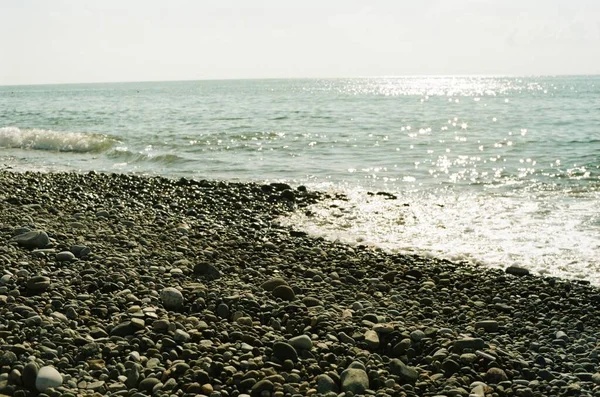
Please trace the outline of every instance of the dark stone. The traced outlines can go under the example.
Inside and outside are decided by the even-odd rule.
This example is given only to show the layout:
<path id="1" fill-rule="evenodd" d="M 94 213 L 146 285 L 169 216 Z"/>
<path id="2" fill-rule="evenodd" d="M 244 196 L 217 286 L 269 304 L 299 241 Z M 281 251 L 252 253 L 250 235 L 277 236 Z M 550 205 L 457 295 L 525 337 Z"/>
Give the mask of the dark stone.
<path id="1" fill-rule="evenodd" d="M 518 266 L 510 266 L 504 271 L 508 274 L 511 274 L 517 276 L 525 276 L 530 274 L 529 270 Z"/>
<path id="2" fill-rule="evenodd" d="M 255 383 L 251 390 L 251 395 L 257 397 L 261 396 L 264 391 L 272 392 L 274 389 L 274 383 L 269 380 L 264 379 L 260 381 L 256 383 Z"/>
<path id="3" fill-rule="evenodd" d="M 492 367 L 486 372 L 485 377 L 486 382 L 494 384 L 497 384 L 504 381 L 508 380 L 508 378 L 504 370 L 501 369 L 496 367 Z"/>
<path id="4" fill-rule="evenodd" d="M 287 283 L 284 279 L 280 278 L 273 278 L 261 284 L 261 288 L 262 288 L 267 291 L 272 291 L 279 286 L 286 285 L 287 285 Z"/>
<path id="5" fill-rule="evenodd" d="M 32 276 L 27 282 L 27 289 L 32 292 L 36 293 L 46 291 L 50 286 L 50 278 L 45 276 Z"/>
<path id="6" fill-rule="evenodd" d="M 121 323 L 116 326 L 110 331 L 110 335 L 113 336 L 117 336 L 124 337 L 129 335 L 133 335 L 138 329 L 130 322 L 132 321 L 126 321 Z"/>
<path id="7" fill-rule="evenodd" d="M 295 348 L 286 342 L 278 341 L 273 344 L 273 355 L 281 361 L 290 360 L 294 362 L 298 361 L 298 354 Z"/>
<path id="8" fill-rule="evenodd" d="M 286 285 L 281 285 L 277 287 L 272 291 L 273 296 L 282 299 L 282 300 L 291 301 L 295 300 L 295 295 L 294 290 L 290 287 Z"/>
<path id="9" fill-rule="evenodd" d="M 399 359 L 393 359 L 390 363 L 390 373 L 399 376 L 400 380 L 404 383 L 414 384 L 418 379 L 418 373 L 416 369 L 408 366 Z"/>
<path id="10" fill-rule="evenodd" d="M 194 274 L 211 280 L 217 279 L 221 277 L 221 273 L 215 266 L 209 263 L 204 262 L 198 263 L 194 266 Z"/>
<path id="11" fill-rule="evenodd" d="M 21 246 L 25 248 L 32 249 L 38 249 L 45 248 L 49 242 L 49 238 L 45 231 L 35 230 L 33 231 L 27 232 L 19 235 L 12 238 L 12 241 L 14 241 Z"/>

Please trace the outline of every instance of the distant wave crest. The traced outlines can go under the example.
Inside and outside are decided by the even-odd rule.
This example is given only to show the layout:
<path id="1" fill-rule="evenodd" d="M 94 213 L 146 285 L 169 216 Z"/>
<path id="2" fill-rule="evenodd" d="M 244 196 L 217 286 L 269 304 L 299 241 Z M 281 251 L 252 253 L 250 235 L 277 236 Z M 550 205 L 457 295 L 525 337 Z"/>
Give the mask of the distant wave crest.
<path id="1" fill-rule="evenodd" d="M 114 159 L 123 160 L 129 163 L 134 164 L 147 162 L 165 164 L 178 164 L 190 161 L 186 158 L 173 153 L 147 153 L 131 151 L 126 148 L 117 147 L 106 153 L 107 157 Z"/>
<path id="2" fill-rule="evenodd" d="M 34 128 L 32 129 L 23 129 L 16 127 L 8 126 L 10 127 L 0 127 L 0 148 L 15 148 L 33 150 L 37 150 L 84 153 L 91 152 L 102 152 L 112 147 L 116 141 L 106 135 L 75 132 L 62 132 L 51 130 Z"/>

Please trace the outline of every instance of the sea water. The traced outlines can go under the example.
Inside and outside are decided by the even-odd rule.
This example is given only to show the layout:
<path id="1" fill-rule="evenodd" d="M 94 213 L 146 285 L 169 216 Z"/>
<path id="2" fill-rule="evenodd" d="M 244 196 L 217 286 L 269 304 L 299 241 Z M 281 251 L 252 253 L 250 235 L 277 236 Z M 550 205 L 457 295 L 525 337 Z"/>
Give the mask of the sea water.
<path id="1" fill-rule="evenodd" d="M 303 211 L 280 221 L 311 233 L 353 244 L 369 244 L 392 250 L 478 263 L 491 267 L 523 266 L 538 274 L 589 281 L 600 286 L 600 76 L 514 77 L 441 76 L 437 77 L 392 77 L 337 79 L 251 80 L 129 83 L 0 87 L 0 167 L 16 170 L 73 171 L 89 170 L 237 181 L 278 181 L 345 193 L 348 200 L 326 201 L 311 208 L 310 217 Z"/>

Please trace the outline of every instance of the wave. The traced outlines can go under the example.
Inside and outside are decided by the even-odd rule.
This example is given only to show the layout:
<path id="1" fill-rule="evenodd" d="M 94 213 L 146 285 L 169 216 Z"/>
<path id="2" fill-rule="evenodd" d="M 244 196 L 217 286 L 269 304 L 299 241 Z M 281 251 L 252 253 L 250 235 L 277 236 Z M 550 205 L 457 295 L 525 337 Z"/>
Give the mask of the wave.
<path id="1" fill-rule="evenodd" d="M 131 151 L 126 148 L 116 148 L 106 153 L 107 157 L 124 161 L 133 164 L 147 162 L 165 164 L 180 164 L 191 160 L 173 153 L 154 154 L 150 153 L 138 152 Z"/>
<path id="2" fill-rule="evenodd" d="M 5 148 L 37 150 L 65 152 L 88 153 L 88 152 L 97 153 L 105 151 L 111 148 L 118 141 L 105 135 L 74 132 L 62 132 L 37 128 L 29 129 L 21 129 L 17 127 L 9 126 L 7 127 L 0 127 L 0 148 Z"/>

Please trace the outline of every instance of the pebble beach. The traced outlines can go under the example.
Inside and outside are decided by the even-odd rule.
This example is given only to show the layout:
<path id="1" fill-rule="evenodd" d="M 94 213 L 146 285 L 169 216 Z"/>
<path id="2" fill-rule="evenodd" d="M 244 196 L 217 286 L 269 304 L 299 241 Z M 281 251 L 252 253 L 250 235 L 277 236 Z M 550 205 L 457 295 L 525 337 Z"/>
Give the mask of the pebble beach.
<path id="1" fill-rule="evenodd" d="M 310 215 L 310 206 L 327 194 L 279 183 L 268 185 L 99 173 L 45 173 L 0 171 L 0 396 L 208 396 L 212 397 L 279 396 L 510 396 L 600 396 L 600 343 L 599 290 L 585 282 L 533 276 L 525 268 L 486 269 L 469 264 L 409 255 L 391 254 L 370 246 L 351 246 L 310 236 L 292 226 L 282 226 L 277 219 L 296 210 Z"/>

